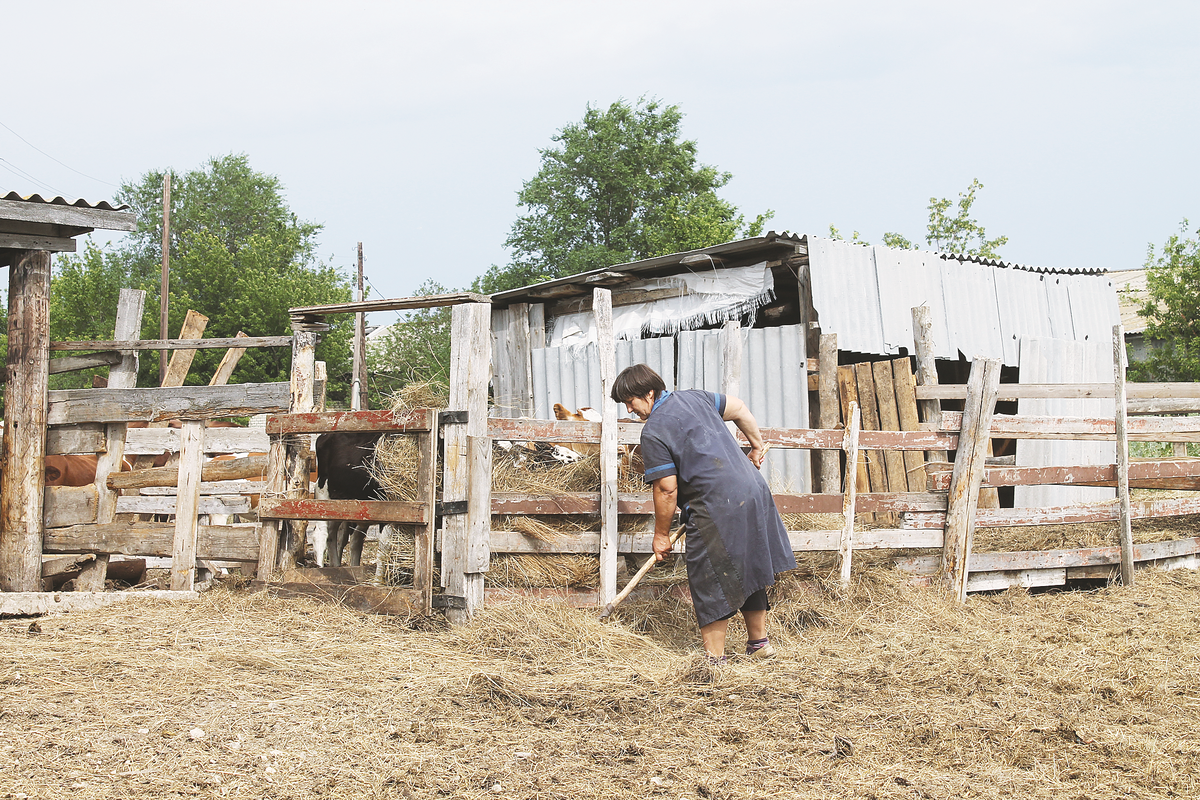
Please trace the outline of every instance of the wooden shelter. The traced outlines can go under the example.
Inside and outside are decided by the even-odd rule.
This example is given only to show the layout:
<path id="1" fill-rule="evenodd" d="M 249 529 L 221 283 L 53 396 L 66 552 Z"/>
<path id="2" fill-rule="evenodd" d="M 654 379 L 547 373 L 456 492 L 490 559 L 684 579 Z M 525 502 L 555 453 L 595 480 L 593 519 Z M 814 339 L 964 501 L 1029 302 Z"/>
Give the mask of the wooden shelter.
<path id="1" fill-rule="evenodd" d="M 0 591 L 35 591 L 40 587 L 45 443 L 47 412 L 50 340 L 48 316 L 52 252 L 76 252 L 75 237 L 96 229 L 130 231 L 136 229 L 136 216 L 125 206 L 115 207 L 106 202 L 68 201 L 61 197 L 21 196 L 12 192 L 0 198 L 0 264 L 9 266 L 9 307 L 3 449 L 0 458 Z"/>

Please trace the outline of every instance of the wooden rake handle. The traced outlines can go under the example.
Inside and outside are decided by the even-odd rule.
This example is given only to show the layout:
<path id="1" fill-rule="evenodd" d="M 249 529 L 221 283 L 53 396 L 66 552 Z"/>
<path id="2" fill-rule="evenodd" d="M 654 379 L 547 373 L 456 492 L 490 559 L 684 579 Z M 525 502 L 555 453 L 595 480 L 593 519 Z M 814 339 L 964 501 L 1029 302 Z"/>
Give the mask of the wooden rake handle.
<path id="1" fill-rule="evenodd" d="M 625 599 L 641 580 L 654 566 L 657 562 L 656 556 L 652 554 L 611 603 L 607 604 L 601 616 L 601 620 L 608 617 L 619 604 Z M 671 535 L 670 541 L 672 547 L 684 533 L 684 526 L 680 525 Z"/>

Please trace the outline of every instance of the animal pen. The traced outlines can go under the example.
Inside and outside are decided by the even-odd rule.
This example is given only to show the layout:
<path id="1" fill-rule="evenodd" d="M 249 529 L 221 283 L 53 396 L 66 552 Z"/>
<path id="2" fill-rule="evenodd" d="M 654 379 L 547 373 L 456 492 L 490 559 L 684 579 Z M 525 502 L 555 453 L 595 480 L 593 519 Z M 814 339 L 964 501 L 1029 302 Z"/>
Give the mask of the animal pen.
<path id="1" fill-rule="evenodd" d="M 619 450 L 638 444 L 640 424 L 618 420 L 616 404 L 604 399 L 600 423 L 492 416 L 493 364 L 518 361 L 532 385 L 530 346 L 512 346 L 521 328 L 498 335 L 490 298 L 470 293 L 292 309 L 292 335 L 207 341 L 195 334 L 168 341 L 140 339 L 141 293 L 124 292 L 113 341 L 49 343 L 45 301 L 49 283 L 49 253 L 24 247 L 10 258 L 10 323 L 0 551 L 0 586 L 10 593 L 0 613 L 34 613 L 100 597 L 111 555 L 171 557 L 171 592 L 190 593 L 198 570 L 239 563 L 274 593 L 331 596 L 377 612 L 424 614 L 441 608 L 452 621 L 464 621 L 491 599 L 523 593 L 601 607 L 618 592 L 621 557 L 650 554 L 652 530 L 636 525 L 654 512 L 649 489 L 621 491 Z M 850 581 L 853 555 L 864 550 L 895 551 L 895 566 L 922 580 L 940 579 L 961 599 L 969 591 L 1062 584 L 1072 578 L 1132 578 L 1135 563 L 1196 567 L 1200 537 L 1133 544 L 1132 519 L 1199 514 L 1200 500 L 1189 497 L 1130 502 L 1129 488 L 1200 489 L 1200 460 L 1183 457 L 1129 461 L 1128 440 L 1200 442 L 1200 417 L 1173 415 L 1200 410 L 1196 384 L 1124 384 L 1124 347 L 1119 328 L 1114 331 L 1114 381 L 1107 384 L 1001 384 L 997 358 L 975 358 L 966 384 L 938 385 L 931 324 L 922 306 L 912 310 L 917 352 L 897 358 L 839 366 L 835 334 L 823 334 L 817 359 L 804 358 L 778 376 L 815 404 L 819 425 L 763 426 L 763 438 L 777 451 L 814 452 L 822 492 L 780 490 L 774 497 L 784 515 L 822 515 L 823 529 L 788 531 L 796 553 L 837 553 L 841 581 Z M 452 305 L 451 382 L 447 409 L 325 412 L 316 345 L 327 315 Z M 415 437 L 418 454 L 415 500 L 318 501 L 311 498 L 311 434 L 370 429 Z M 306 521 L 325 518 L 392 523 L 411 541 L 412 577 L 408 586 L 338 586 L 339 571 L 300 571 Z M 181 382 L 187 353 L 202 348 L 264 347 L 292 347 L 291 380 L 287 383 L 209 386 L 136 389 L 137 353 L 149 349 L 176 349 Z M 502 440 L 592 445 L 598 449 L 598 486 L 587 492 L 500 492 L 492 488 L 493 443 Z M 973 543 L 980 529 L 1118 521 L 1123 535 L 1102 546 L 978 552 Z M 596 558 L 597 586 L 489 587 L 493 557 L 564 555 Z M 989 456 L 990 441 L 998 439 L 1105 439 L 1116 443 L 1113 463 L 1026 467 Z M 1116 486 L 1120 502 L 1022 509 L 986 507 L 993 487 L 1042 484 Z M 1113 416 L 1096 418 L 995 414 L 997 399 L 1111 397 Z M 108 388 L 47 392 L 53 350 L 91 350 L 87 365 L 110 364 Z M 596 329 L 600 395 L 606 398 L 616 375 L 618 344 L 613 329 L 613 292 L 595 287 L 588 308 Z M 44 487 L 44 453 L 96 454 L 96 481 L 88 487 Z M 722 390 L 737 394 L 748 331 L 728 320 L 717 336 Z M 498 519 L 549 517 L 586 518 L 586 531 L 539 538 L 495 526 Z M 179 466 L 120 471 L 124 455 L 148 455 L 165 449 L 179 452 Z M 266 431 L 207 428 L 205 419 L 267 413 Z M 79 571 L 75 592 L 39 592 L 43 579 L 64 566 L 63 558 Z M 205 461 L 206 453 L 264 450 L 268 454 L 229 462 Z M 250 495 L 260 495 L 255 522 L 214 524 L 217 514 L 252 515 Z M 158 424 L 180 419 L 177 429 L 129 430 L 130 423 Z M 125 515 L 173 514 L 174 522 L 148 522 Z M 942 411 L 941 400 L 962 402 L 962 411 Z M 104 599 L 145 595 L 108 592 Z"/>

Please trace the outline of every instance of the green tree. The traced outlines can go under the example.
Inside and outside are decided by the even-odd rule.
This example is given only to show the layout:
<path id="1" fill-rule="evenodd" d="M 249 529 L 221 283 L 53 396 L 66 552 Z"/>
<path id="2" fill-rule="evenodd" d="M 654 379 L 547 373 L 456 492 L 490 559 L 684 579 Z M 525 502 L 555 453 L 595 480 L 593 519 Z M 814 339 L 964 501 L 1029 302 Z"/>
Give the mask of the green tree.
<path id="1" fill-rule="evenodd" d="M 1195 238 L 1189 237 L 1188 222 L 1185 218 L 1178 233 L 1171 235 L 1159 251 L 1149 244 L 1145 263 L 1146 271 L 1147 296 L 1138 311 L 1147 322 L 1144 336 L 1158 341 L 1159 346 L 1152 350 L 1148 358 L 1130 365 L 1131 376 L 1136 380 L 1165 381 L 1200 381 L 1200 230 Z"/>
<path id="2" fill-rule="evenodd" d="M 567 125 L 551 138 L 557 145 L 540 150 L 542 166 L 536 176 L 524 183 L 517 202 L 525 210 L 515 222 L 505 243 L 513 254 L 509 266 L 494 266 L 476 282 L 476 289 L 490 293 L 640 259 L 713 245 L 743 236 L 758 236 L 773 212 L 763 213 L 747 226 L 735 206 L 717 196 L 716 190 L 728 184 L 731 174 L 697 162 L 697 143 L 681 138 L 682 114 L 677 106 L 663 106 L 659 101 L 642 98 L 634 105 L 619 100 L 604 110 L 588 106 L 582 122 Z"/>
<path id="3" fill-rule="evenodd" d="M 411 310 L 404 319 L 396 322 L 371 342 L 367 355 L 368 368 L 372 378 L 369 388 L 371 406 L 377 408 L 390 406 L 390 396 L 410 383 L 438 383 L 448 387 L 451 344 L 451 306 Z M 453 292 L 430 278 L 418 287 L 413 296 L 427 296 Z"/>
<path id="4" fill-rule="evenodd" d="M 951 199 L 931 197 L 929 204 L 929 221 L 927 227 L 926 244 L 939 251 L 986 258 L 999 258 L 998 249 L 1009 241 L 1005 235 L 988 240 L 985 228 L 969 215 L 976 198 L 976 192 L 984 187 L 978 179 L 973 179 L 966 192 L 959 194 L 957 213 L 953 216 L 948 215 L 953 205 Z M 899 233 L 888 232 L 883 235 L 883 241 L 886 246 L 901 249 L 920 249 L 913 242 Z"/>
<path id="5" fill-rule="evenodd" d="M 320 225 L 299 220 L 286 203 L 279 179 L 252 169 L 244 153 L 210 159 L 202 168 L 180 175 L 172 174 L 171 191 L 169 326 L 172 336 L 176 335 L 188 308 L 209 316 L 205 337 L 232 337 L 240 329 L 255 337 L 290 333 L 288 307 L 349 301 L 349 281 L 332 266 L 318 261 L 315 251 Z M 143 288 L 148 292 L 142 337 L 155 339 L 159 333 L 159 282 L 162 235 L 161 190 L 164 172 L 152 171 L 121 187 L 116 199 L 130 204 L 138 216 L 138 229 L 111 251 L 88 247 L 81 256 L 62 259 L 55 270 L 51 301 L 52 336 L 56 339 L 109 338 L 113 333 L 117 293 L 121 287 Z M 317 357 L 328 362 L 331 396 L 344 395 L 349 379 L 351 318 L 332 319 L 333 329 L 321 337 Z M 291 355 L 289 348 L 254 348 L 245 353 L 232 379 L 241 383 L 287 380 Z M 188 383 L 206 383 L 222 356 L 222 351 L 197 351 Z M 156 370 L 142 370 L 143 383 L 155 383 Z"/>

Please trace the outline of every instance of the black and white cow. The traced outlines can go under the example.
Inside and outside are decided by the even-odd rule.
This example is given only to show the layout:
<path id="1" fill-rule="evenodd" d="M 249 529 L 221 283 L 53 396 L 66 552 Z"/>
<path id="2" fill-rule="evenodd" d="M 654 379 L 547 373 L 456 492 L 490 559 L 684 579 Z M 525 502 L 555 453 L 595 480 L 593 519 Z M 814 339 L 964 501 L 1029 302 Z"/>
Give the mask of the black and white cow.
<path id="1" fill-rule="evenodd" d="M 381 487 L 371 474 L 368 465 L 376 444 L 383 434 L 379 432 L 358 432 L 345 431 L 321 434 L 316 440 L 317 474 L 316 498 L 320 500 L 375 500 L 381 497 Z M 313 538 L 313 549 L 318 566 L 326 566 L 326 552 L 328 548 L 328 566 L 341 567 L 343 548 L 350 543 L 349 563 L 354 566 L 360 565 L 363 544 L 369 523 L 332 520 L 316 522 Z"/>

